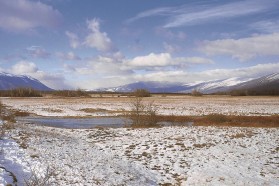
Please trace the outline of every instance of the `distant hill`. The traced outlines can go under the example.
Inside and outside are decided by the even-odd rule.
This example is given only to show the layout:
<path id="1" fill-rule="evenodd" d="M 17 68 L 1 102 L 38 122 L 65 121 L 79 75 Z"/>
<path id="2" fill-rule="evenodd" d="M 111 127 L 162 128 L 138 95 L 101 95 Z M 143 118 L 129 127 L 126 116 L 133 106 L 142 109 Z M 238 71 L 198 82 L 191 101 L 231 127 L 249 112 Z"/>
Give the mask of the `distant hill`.
<path id="1" fill-rule="evenodd" d="M 277 92 L 279 89 L 279 73 L 274 73 L 268 75 L 256 78 L 242 78 L 234 77 L 226 79 L 211 81 L 195 83 L 181 83 L 159 82 L 154 81 L 142 82 L 138 82 L 116 87 L 100 89 L 97 91 L 121 92 L 131 92 L 137 89 L 146 89 L 153 93 L 190 93 L 194 90 L 198 90 L 200 92 L 208 94 L 212 93 L 221 92 L 229 92 L 235 90 L 239 90 L 244 91 L 244 90 L 256 93 L 267 94 L 271 94 L 272 91 Z"/>
<path id="2" fill-rule="evenodd" d="M 235 91 L 238 90 L 239 92 L 244 91 L 248 94 L 251 95 L 279 95 L 279 73 L 274 73 L 272 74 L 257 78 L 247 82 L 238 84 L 230 88 L 231 91 Z"/>
<path id="3" fill-rule="evenodd" d="M 117 87 L 108 88 L 102 89 L 98 89 L 98 91 L 120 92 L 131 92 L 137 89 L 144 89 L 148 90 L 153 93 L 158 93 L 163 92 L 167 93 L 178 92 L 185 90 L 185 86 L 183 84 L 179 83 L 162 82 L 150 81 L 148 82 L 138 82 L 125 85 Z"/>
<path id="4" fill-rule="evenodd" d="M 15 75 L 3 72 L 0 72 L 0 90 L 9 90 L 17 88 L 31 88 L 42 91 L 51 91 L 52 89 L 48 87 L 36 79 L 33 78 L 29 76 L 19 75 Z"/>

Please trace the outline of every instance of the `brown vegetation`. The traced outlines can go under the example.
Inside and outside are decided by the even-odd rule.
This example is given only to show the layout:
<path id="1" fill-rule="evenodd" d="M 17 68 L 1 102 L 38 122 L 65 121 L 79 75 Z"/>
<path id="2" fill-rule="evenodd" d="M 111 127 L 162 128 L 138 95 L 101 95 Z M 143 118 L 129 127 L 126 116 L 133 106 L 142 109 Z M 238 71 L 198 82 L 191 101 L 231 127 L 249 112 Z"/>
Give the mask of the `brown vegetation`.
<path id="1" fill-rule="evenodd" d="M 203 94 L 197 90 L 193 90 L 191 93 L 192 96 L 197 96 L 198 97 L 203 96 Z"/>
<path id="2" fill-rule="evenodd" d="M 156 123 L 158 122 L 157 117 L 157 109 L 154 104 L 154 102 L 149 102 L 151 103 L 145 104 L 143 102 L 143 98 L 141 97 L 134 97 L 136 98 L 132 99 L 130 104 L 131 108 L 131 112 L 127 114 L 128 118 L 132 120 L 132 127 L 139 128 L 153 127 L 157 127 L 160 126 Z"/>
<path id="3" fill-rule="evenodd" d="M 3 97 L 42 97 L 42 95 L 40 91 L 30 88 L 17 88 L 15 89 L 3 91 L 0 91 L 0 96 Z"/>
<path id="4" fill-rule="evenodd" d="M 21 111 L 15 110 L 17 111 L 14 111 L 13 115 L 16 117 L 23 117 L 31 115 L 30 114 L 30 113 L 25 111 Z"/>
<path id="5" fill-rule="evenodd" d="M 136 89 L 132 94 L 133 96 L 138 97 L 150 97 L 151 95 L 149 91 L 145 89 Z"/>
<path id="6" fill-rule="evenodd" d="M 52 92 L 53 97 L 54 96 L 63 97 L 91 97 L 87 92 L 80 89 L 76 90 L 60 90 Z"/>
<path id="7" fill-rule="evenodd" d="M 158 120 L 161 121 L 173 122 L 175 124 L 183 123 L 192 122 L 194 126 L 220 126 L 241 127 L 279 127 L 279 115 L 265 116 L 241 116 L 229 115 L 213 114 L 209 114 L 211 115 L 199 116 L 157 116 Z"/>

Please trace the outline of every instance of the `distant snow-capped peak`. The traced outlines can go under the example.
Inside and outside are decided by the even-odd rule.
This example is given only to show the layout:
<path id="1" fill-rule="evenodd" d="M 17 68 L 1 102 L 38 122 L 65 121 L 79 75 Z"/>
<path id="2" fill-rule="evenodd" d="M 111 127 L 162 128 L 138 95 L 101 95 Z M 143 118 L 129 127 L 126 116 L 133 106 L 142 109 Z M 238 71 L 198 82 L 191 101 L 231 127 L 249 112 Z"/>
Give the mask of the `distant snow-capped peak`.
<path id="1" fill-rule="evenodd" d="M 38 80 L 30 76 L 24 75 L 17 75 L 9 73 L 4 72 L 0 72 L 0 90 L 8 90 L 16 88 L 20 88 L 24 87 L 33 88 L 39 90 L 53 90 L 51 89 L 42 83 Z"/>

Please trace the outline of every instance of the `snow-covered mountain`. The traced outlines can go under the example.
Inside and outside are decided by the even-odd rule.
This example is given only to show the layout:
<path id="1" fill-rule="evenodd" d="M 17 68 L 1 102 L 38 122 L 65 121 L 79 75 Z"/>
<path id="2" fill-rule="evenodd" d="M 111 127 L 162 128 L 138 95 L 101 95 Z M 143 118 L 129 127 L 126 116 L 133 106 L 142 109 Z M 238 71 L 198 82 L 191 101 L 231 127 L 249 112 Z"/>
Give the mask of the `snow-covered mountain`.
<path id="1" fill-rule="evenodd" d="M 269 75 L 257 78 L 241 78 L 235 77 L 227 79 L 203 82 L 193 83 L 180 83 L 158 82 L 153 81 L 145 82 L 138 82 L 125 85 L 117 87 L 102 89 L 97 90 L 100 91 L 123 92 L 129 92 L 133 91 L 137 89 L 146 89 L 153 93 L 189 93 L 193 91 L 193 90 L 197 90 L 203 93 L 207 93 L 224 92 L 233 90 L 248 89 L 267 89 L 265 88 L 274 89 L 279 88 L 279 73 L 275 73 Z"/>
<path id="2" fill-rule="evenodd" d="M 245 89 L 256 88 L 258 87 L 259 88 L 263 86 L 269 86 L 271 88 L 276 88 L 276 84 L 278 89 L 279 87 L 279 73 L 274 73 L 272 74 L 271 74 L 257 78 L 254 79 L 250 81 L 245 83 L 241 83 L 235 86 L 234 88 L 242 89 L 245 88 Z"/>
<path id="3" fill-rule="evenodd" d="M 29 76 L 20 75 L 16 75 L 3 72 L 0 72 L 0 90 L 8 90 L 16 88 L 32 88 L 38 90 L 45 91 L 49 91 L 53 89 L 51 89 L 36 79 L 33 78 Z"/>
<path id="4" fill-rule="evenodd" d="M 184 92 L 188 93 L 194 90 L 197 90 L 203 93 L 207 93 L 222 92 L 230 90 L 230 88 L 231 88 L 239 84 L 245 83 L 253 79 L 251 78 L 241 78 L 235 77 L 233 78 L 226 79 L 211 81 L 205 82 L 197 84 L 193 87 L 190 88 L 190 90 L 187 90 Z"/>
<path id="5" fill-rule="evenodd" d="M 138 82 L 125 85 L 117 87 L 108 88 L 104 89 L 100 89 L 97 91 L 101 91 L 120 92 L 131 92 L 137 89 L 146 89 L 153 93 L 164 92 L 168 93 L 173 92 L 179 92 L 185 90 L 185 86 L 183 84 L 179 83 L 161 82 L 151 81 L 147 81 L 149 82 Z"/>

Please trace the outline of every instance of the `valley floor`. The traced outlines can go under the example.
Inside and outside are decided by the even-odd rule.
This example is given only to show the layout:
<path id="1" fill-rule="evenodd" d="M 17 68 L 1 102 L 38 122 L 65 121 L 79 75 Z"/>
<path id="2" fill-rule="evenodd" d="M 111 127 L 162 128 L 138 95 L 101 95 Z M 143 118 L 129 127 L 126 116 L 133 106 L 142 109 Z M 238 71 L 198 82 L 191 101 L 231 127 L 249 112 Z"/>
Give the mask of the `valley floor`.
<path id="1" fill-rule="evenodd" d="M 17 122 L 14 129 L 6 131 L 5 135 L 0 140 L 0 185 L 12 184 L 23 185 L 25 181 L 40 180 L 44 178 L 52 185 L 250 185 L 279 185 L 279 128 L 197 127 L 180 127 L 144 128 L 140 129 L 128 128 L 64 129 Z M 147 103 L 154 100 L 160 114 L 171 115 L 199 115 L 215 113 L 242 115 L 268 115 L 279 114 L 279 99 L 275 97 L 203 97 L 199 98 L 175 96 L 171 97 L 154 97 L 143 99 Z M 73 117 L 96 116 L 117 116 L 129 109 L 131 98 L 89 98 L 79 99 L 47 98 L 2 98 L 1 102 L 11 109 L 27 112 L 42 116 L 68 116 Z"/>
<path id="2" fill-rule="evenodd" d="M 279 130 L 275 128 L 243 128 L 199 127 L 170 127 L 146 129 L 131 129 L 127 128 L 109 129 L 63 129 L 39 126 L 18 124 L 17 128 L 10 132 L 8 137 L 1 141 L 0 164 L 15 175 L 20 186 L 30 175 L 45 176 L 45 171 L 48 166 L 51 174 L 49 181 L 54 185 L 157 185 L 161 184 L 184 185 L 279 185 Z M 0 183 L 5 184 L 12 182 L 12 178 L 4 169 L 0 169 Z"/>
<path id="3" fill-rule="evenodd" d="M 200 116 L 215 113 L 227 115 L 236 115 L 255 116 L 279 114 L 279 97 L 250 97 L 212 96 L 192 97 L 194 96 L 169 96 L 159 95 L 142 99 L 146 104 L 154 102 L 153 103 L 157 108 L 158 114 L 162 115 L 191 116 Z M 121 115 L 125 112 L 131 109 L 131 105 L 134 98 L 122 97 L 72 98 L 42 98 L 1 98 L 1 102 L 11 108 L 31 113 L 42 116 L 52 116 L 65 117 L 69 116 L 74 117 L 97 116 L 114 116 Z"/>

